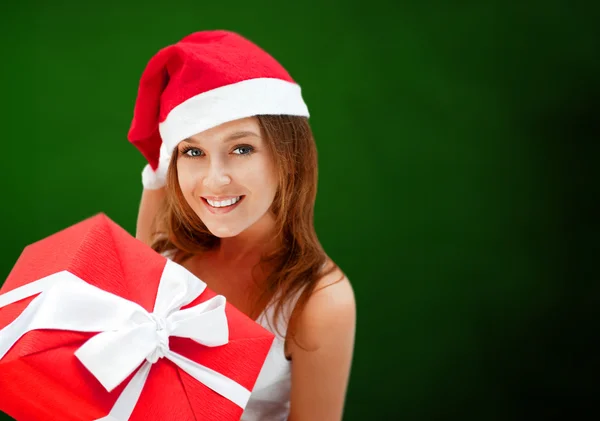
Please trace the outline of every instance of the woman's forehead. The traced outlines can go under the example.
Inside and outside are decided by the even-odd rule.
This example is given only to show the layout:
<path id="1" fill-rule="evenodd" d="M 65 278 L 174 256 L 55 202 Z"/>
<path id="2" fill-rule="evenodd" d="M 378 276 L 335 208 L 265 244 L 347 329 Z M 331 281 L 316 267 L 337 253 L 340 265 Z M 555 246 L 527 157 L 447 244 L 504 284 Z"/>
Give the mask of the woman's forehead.
<path id="1" fill-rule="evenodd" d="M 196 134 L 184 140 L 189 143 L 224 143 L 246 137 L 251 137 L 260 138 L 261 136 L 260 126 L 256 117 L 249 117 L 240 119 L 227 122 L 212 128 Z"/>

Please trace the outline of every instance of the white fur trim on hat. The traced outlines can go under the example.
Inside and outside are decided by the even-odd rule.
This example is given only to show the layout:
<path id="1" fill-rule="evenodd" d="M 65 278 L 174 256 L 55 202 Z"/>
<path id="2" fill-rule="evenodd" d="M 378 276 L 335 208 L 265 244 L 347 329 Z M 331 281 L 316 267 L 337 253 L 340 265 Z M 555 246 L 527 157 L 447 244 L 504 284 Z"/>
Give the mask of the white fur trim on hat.
<path id="1" fill-rule="evenodd" d="M 257 115 L 293 115 L 309 117 L 308 109 L 302 98 L 300 86 L 294 83 L 274 78 L 254 78 L 213 89 L 190 98 L 173 108 L 165 120 L 159 124 L 159 131 L 162 139 L 169 153 L 174 150 L 179 142 L 194 135 L 226 122 Z M 161 147 L 161 158 L 164 153 Z"/>
<path id="2" fill-rule="evenodd" d="M 160 148 L 160 155 L 158 168 L 155 172 L 148 163 L 142 171 L 142 184 L 145 190 L 158 190 L 166 185 L 167 172 L 171 157 L 171 152 L 167 150 L 167 149 L 163 142 Z"/>

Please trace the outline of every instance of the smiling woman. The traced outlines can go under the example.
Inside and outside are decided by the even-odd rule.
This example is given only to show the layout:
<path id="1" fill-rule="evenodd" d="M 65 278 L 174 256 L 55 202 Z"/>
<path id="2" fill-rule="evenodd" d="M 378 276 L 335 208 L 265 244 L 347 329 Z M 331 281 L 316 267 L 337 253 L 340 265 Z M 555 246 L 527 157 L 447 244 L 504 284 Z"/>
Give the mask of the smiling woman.
<path id="1" fill-rule="evenodd" d="M 241 420 L 340 420 L 342 416 L 354 345 L 355 323 L 355 303 L 352 289 L 346 276 L 325 253 L 315 232 L 313 221 L 317 182 L 317 152 L 300 88 L 278 62 L 260 48 L 237 34 L 225 31 L 207 31 L 189 35 L 176 44 L 165 48 L 152 58 L 142 76 L 129 138 L 149 161 L 142 174 L 144 187 L 138 220 L 137 237 L 195 274 L 242 312 L 274 333 L 276 337 Z"/>

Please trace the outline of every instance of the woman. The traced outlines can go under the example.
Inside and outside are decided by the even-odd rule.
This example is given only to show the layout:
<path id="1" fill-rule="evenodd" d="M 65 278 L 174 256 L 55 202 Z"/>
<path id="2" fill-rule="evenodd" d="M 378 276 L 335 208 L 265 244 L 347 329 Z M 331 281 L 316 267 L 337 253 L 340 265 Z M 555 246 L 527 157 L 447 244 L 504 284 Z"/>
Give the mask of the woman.
<path id="1" fill-rule="evenodd" d="M 237 308 L 277 335 L 241 420 L 263 420 L 320 421 L 341 419 L 353 352 L 355 325 L 355 301 L 349 281 L 325 253 L 318 240 L 312 223 L 317 181 L 317 157 L 306 108 L 297 85 L 277 61 L 257 46 L 237 34 L 225 31 L 206 31 L 192 34 L 158 52 L 150 61 L 142 76 L 129 137 L 149 161 L 142 174 L 144 187 L 138 219 L 137 237 L 188 269 Z"/>

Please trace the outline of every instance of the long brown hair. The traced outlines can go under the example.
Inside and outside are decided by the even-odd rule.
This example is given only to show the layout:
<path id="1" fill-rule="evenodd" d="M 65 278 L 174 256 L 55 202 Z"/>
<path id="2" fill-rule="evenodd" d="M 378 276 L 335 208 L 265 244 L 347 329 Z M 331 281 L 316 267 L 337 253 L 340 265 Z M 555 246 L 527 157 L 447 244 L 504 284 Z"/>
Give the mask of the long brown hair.
<path id="1" fill-rule="evenodd" d="M 260 311 L 275 298 L 273 318 L 269 323 L 283 316 L 285 305 L 299 294 L 299 298 L 289 321 L 288 337 L 293 337 L 296 323 L 319 279 L 336 269 L 334 265 L 326 271 L 322 270 L 328 259 L 317 237 L 313 222 L 317 185 L 317 150 L 307 118 L 283 115 L 257 116 L 262 134 L 274 159 L 278 172 L 279 186 L 270 210 L 274 214 L 276 222 L 276 243 L 280 245 L 276 250 L 262 257 L 259 264 L 271 268 L 255 302 L 250 317 L 255 319 Z M 178 153 L 174 152 L 167 173 L 167 192 L 165 201 L 154 222 L 153 249 L 158 252 L 175 252 L 174 260 L 181 262 L 197 254 L 208 251 L 218 246 L 220 240 L 210 232 L 186 201 L 179 186 L 176 161 Z"/>

